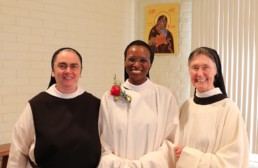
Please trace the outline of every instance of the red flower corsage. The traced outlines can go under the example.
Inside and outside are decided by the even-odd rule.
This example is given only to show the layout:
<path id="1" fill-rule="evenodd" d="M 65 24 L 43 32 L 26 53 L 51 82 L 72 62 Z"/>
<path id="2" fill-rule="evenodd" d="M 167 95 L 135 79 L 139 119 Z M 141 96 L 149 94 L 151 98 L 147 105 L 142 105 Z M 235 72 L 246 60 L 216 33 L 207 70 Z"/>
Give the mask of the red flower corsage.
<path id="1" fill-rule="evenodd" d="M 114 80 L 114 84 L 111 89 L 110 92 L 111 95 L 114 96 L 114 100 L 116 101 L 120 99 L 124 99 L 129 102 L 131 102 L 131 97 L 126 94 L 124 90 L 123 92 L 121 89 L 121 85 L 120 81 L 119 84 L 116 79 L 116 75 L 115 74 Z"/>

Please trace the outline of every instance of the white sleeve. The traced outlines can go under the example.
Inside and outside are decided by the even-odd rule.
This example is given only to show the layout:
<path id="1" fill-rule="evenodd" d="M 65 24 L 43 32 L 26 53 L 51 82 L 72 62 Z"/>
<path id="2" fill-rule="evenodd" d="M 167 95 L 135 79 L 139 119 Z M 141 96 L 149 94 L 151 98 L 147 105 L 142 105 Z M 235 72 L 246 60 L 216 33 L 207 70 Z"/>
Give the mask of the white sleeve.
<path id="1" fill-rule="evenodd" d="M 164 140 L 164 141 L 161 147 L 156 151 L 150 152 L 136 160 L 131 160 L 122 158 L 115 155 L 110 152 L 105 151 L 102 155 L 100 163 L 98 167 L 99 168 L 162 168 L 174 168 L 175 162 L 173 151 L 169 150 L 174 148 L 174 143 L 173 145 L 170 141 Z"/>
<path id="2" fill-rule="evenodd" d="M 12 139 L 7 168 L 24 168 L 29 166 L 28 157 L 29 157 L 30 149 L 31 146 L 34 142 L 35 132 L 33 118 L 31 108 L 29 104 L 30 103 L 28 103 L 25 108 L 21 115 L 17 121 L 14 127 L 12 135 Z M 34 155 L 32 159 L 34 160 Z"/>

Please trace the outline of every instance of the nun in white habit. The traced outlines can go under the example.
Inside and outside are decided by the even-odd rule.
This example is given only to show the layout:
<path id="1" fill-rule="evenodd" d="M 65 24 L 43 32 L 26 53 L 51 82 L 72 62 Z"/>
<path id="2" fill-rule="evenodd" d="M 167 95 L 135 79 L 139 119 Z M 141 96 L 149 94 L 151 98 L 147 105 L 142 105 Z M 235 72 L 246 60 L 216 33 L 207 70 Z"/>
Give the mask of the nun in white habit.
<path id="1" fill-rule="evenodd" d="M 105 93 L 101 101 L 99 124 L 100 137 L 102 146 L 102 154 L 99 166 L 99 168 L 171 168 L 175 167 L 174 144 L 178 141 L 179 125 L 179 111 L 176 99 L 174 95 L 169 90 L 162 86 L 153 83 L 148 77 L 148 73 L 154 59 L 154 55 L 149 46 L 144 41 L 136 40 L 129 44 L 125 50 L 125 62 L 126 78 L 129 77 L 122 85 L 116 84 L 112 87 L 111 91 Z"/>
<path id="2" fill-rule="evenodd" d="M 231 99 L 227 97 L 221 70 L 221 65 L 219 56 L 215 50 L 207 47 L 201 47 L 194 50 L 190 55 L 188 60 L 190 76 L 192 85 L 195 87 L 195 92 L 194 96 L 185 102 L 180 109 L 180 133 L 179 146 L 175 147 L 175 149 L 177 160 L 177 168 L 248 168 L 248 139 L 244 122 L 240 111 L 236 104 Z"/>

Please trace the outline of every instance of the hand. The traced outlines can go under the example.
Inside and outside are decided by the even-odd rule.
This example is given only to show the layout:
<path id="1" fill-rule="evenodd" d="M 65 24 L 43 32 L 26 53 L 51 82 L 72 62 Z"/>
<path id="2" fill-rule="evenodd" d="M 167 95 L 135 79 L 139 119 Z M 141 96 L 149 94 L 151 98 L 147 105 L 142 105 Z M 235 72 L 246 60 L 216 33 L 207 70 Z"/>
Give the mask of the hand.
<path id="1" fill-rule="evenodd" d="M 182 151 L 184 147 L 180 146 L 176 146 L 174 149 L 176 155 L 176 159 L 177 161 L 180 157 Z"/>

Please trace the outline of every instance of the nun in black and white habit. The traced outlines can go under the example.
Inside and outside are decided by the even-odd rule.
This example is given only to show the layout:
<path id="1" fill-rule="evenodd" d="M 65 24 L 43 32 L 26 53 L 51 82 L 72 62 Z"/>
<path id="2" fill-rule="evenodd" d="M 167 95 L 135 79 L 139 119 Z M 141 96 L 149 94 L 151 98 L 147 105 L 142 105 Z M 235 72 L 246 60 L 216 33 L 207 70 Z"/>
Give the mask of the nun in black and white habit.
<path id="1" fill-rule="evenodd" d="M 236 104 L 231 99 L 227 97 L 221 70 L 221 65 L 219 56 L 215 50 L 207 47 L 199 47 L 191 53 L 188 61 L 189 63 L 189 69 L 192 83 L 195 88 L 195 92 L 194 96 L 185 102 L 180 109 L 180 130 L 179 147 L 176 147 L 175 151 L 179 156 L 177 163 L 178 168 L 228 168 L 248 168 L 248 139 L 243 119 L 240 111 Z M 209 77 L 208 72 L 212 71 L 213 68 L 215 76 L 210 78 L 212 88 L 207 90 L 203 89 L 208 85 Z M 202 68 L 202 74 L 195 74 L 191 71 L 201 71 Z M 209 60 L 212 66 L 209 66 L 208 62 Z"/>

